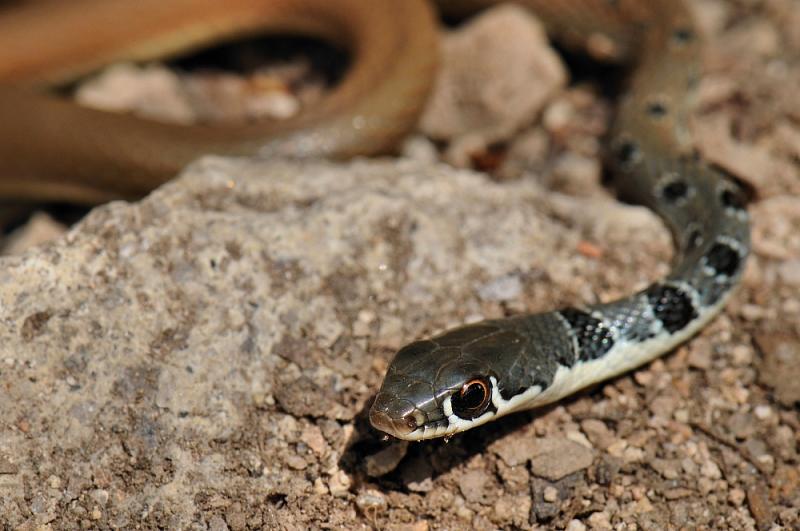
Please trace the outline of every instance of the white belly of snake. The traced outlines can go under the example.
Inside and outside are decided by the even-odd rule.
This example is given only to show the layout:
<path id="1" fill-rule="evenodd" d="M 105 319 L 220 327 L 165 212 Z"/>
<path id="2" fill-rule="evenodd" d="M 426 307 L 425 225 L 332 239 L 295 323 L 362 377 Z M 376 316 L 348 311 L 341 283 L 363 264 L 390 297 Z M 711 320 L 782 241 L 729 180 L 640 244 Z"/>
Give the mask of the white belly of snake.
<path id="1" fill-rule="evenodd" d="M 397 351 L 369 414 L 374 427 L 400 439 L 418 440 L 451 435 L 485 423 L 509 413 L 551 403 L 588 386 L 638 367 L 669 351 L 698 332 L 719 312 L 740 278 L 749 250 L 749 226 L 743 190 L 728 176 L 707 164 L 688 147 L 688 95 L 697 82 L 697 61 L 701 44 L 685 5 L 672 0 L 650 0 L 650 22 L 643 32 L 639 66 L 621 103 L 609 143 L 616 186 L 621 195 L 651 208 L 669 225 L 677 249 L 675 264 L 668 277 L 627 298 L 597 305 L 486 321 L 451 330 L 432 338 L 414 342 Z M 625 9 L 626 1 L 605 3 L 605 9 Z M 547 5 L 539 0 L 526 0 L 534 7 Z M 587 9 L 598 1 L 586 0 Z"/>

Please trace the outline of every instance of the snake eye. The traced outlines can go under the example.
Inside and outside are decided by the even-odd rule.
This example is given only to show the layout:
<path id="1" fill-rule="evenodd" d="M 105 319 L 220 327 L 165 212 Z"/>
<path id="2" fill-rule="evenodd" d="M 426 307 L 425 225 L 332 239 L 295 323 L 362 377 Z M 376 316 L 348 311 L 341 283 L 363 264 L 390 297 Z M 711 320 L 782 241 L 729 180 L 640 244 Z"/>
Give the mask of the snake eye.
<path id="1" fill-rule="evenodd" d="M 480 416 L 486 409 L 489 404 L 491 395 L 490 390 L 490 383 L 486 380 L 482 378 L 474 378 L 463 385 L 459 392 L 453 395 L 451 403 L 453 411 L 457 416 L 463 419 L 470 420 Z"/>

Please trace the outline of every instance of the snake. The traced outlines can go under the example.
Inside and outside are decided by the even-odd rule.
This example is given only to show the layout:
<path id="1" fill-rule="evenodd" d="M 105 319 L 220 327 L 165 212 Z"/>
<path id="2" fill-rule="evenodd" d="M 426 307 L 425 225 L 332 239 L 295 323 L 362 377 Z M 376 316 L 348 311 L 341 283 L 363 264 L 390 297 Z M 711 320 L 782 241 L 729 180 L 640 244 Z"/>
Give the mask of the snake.
<path id="1" fill-rule="evenodd" d="M 27 0 L 0 4 L 0 198 L 68 201 L 92 204 L 114 199 L 140 197 L 171 178 L 194 159 L 206 154 L 265 157 L 321 157 L 338 159 L 392 152 L 415 125 L 436 76 L 437 27 L 434 9 L 427 0 L 138 0 L 74 0 L 70 2 Z M 409 343 L 394 354 L 368 414 L 372 427 L 398 439 L 419 440 L 451 436 L 517 411 L 541 407 L 641 366 L 670 351 L 702 330 L 722 309 L 741 279 L 750 247 L 747 190 L 733 176 L 705 161 L 692 145 L 689 123 L 692 96 L 699 82 L 702 37 L 684 0 L 517 0 L 537 14 L 556 40 L 602 58 L 626 61 L 633 67 L 607 138 L 608 165 L 621 198 L 648 207 L 664 220 L 676 245 L 671 272 L 645 288 L 619 300 L 477 322 Z M 320 38 L 347 49 L 352 63 L 343 79 L 319 104 L 290 120 L 232 125 L 179 125 L 83 107 L 64 96 L 65 88 L 114 61 L 142 61 L 175 56 L 224 40 L 263 32 L 298 33 Z M 498 2 L 491 0 L 437 0 L 437 8 L 452 14 L 465 15 Z"/>

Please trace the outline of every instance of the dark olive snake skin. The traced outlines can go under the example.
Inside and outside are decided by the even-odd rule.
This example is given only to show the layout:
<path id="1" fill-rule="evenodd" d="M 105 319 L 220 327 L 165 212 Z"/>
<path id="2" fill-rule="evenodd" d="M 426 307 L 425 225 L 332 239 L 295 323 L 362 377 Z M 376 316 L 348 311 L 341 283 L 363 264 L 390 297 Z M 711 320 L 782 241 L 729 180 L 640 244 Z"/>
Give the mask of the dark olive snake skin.
<path id="1" fill-rule="evenodd" d="M 506 414 L 551 403 L 585 387 L 645 364 L 694 335 L 719 312 L 741 275 L 749 249 L 749 227 L 743 190 L 725 175 L 704 163 L 690 148 L 687 122 L 690 94 L 697 81 L 700 38 L 683 1 L 665 0 L 642 2 L 576 0 L 560 2 L 530 0 L 522 3 L 542 12 L 545 21 L 573 42 L 590 33 L 622 42 L 621 49 L 639 48 L 637 69 L 621 102 L 609 143 L 617 189 L 627 198 L 651 208 L 665 220 L 673 235 L 677 250 L 674 268 L 666 278 L 624 299 L 597 305 L 481 322 L 407 345 L 396 354 L 370 412 L 372 426 L 398 438 L 416 440 L 451 435 L 482 424 Z M 624 35 L 625 22 L 633 29 Z"/>

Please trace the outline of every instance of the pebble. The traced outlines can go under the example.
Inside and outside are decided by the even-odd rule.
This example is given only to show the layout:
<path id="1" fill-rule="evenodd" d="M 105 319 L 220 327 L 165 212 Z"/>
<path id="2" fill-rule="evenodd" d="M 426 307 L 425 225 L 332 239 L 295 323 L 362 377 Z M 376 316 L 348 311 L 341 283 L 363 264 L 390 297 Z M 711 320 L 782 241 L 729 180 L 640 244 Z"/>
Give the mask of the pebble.
<path id="1" fill-rule="evenodd" d="M 343 470 L 337 470 L 330 478 L 328 482 L 328 487 L 331 494 L 335 497 L 342 497 L 348 494 L 352 482 L 349 476 Z"/>
<path id="2" fill-rule="evenodd" d="M 486 283 L 478 288 L 478 294 L 480 298 L 486 301 L 507 301 L 519 297 L 522 291 L 522 283 L 518 275 L 512 274 L 496 278 Z"/>
<path id="3" fill-rule="evenodd" d="M 756 345 L 763 356 L 759 373 L 759 381 L 774 389 L 776 397 L 780 403 L 786 406 L 791 406 L 795 403 L 800 401 L 800 385 L 796 385 L 800 378 L 800 341 L 788 334 L 762 333 L 755 336 Z"/>
<path id="4" fill-rule="evenodd" d="M 740 344 L 734 346 L 731 351 L 731 355 L 732 359 L 734 365 L 739 366 L 747 366 L 751 364 L 753 359 L 753 350 L 751 346 L 747 345 Z"/>
<path id="5" fill-rule="evenodd" d="M 718 465 L 712 460 L 708 459 L 701 465 L 700 472 L 702 476 L 712 479 L 721 479 L 722 475 L 721 471 Z"/>
<path id="6" fill-rule="evenodd" d="M 96 489 L 92 491 L 90 495 L 97 504 L 104 507 L 107 503 L 109 498 L 109 491 L 102 489 Z"/>
<path id="7" fill-rule="evenodd" d="M 305 469 L 308 465 L 305 459 L 299 456 L 295 455 L 290 455 L 285 460 L 287 465 L 291 468 L 297 470 L 301 470 Z"/>
<path id="8" fill-rule="evenodd" d="M 378 513 L 384 511 L 388 505 L 386 498 L 381 492 L 373 489 L 367 489 L 358 495 L 355 502 L 357 507 L 360 509 L 363 514 L 369 518 L 373 517 Z"/>
<path id="9" fill-rule="evenodd" d="M 495 503 L 493 508 L 494 512 L 493 519 L 499 523 L 512 524 L 514 527 L 519 528 L 528 523 L 532 504 L 531 496 L 501 496 Z"/>
<path id="10" fill-rule="evenodd" d="M 744 490 L 739 488 L 734 488 L 729 491 L 727 500 L 733 505 L 737 507 L 741 506 L 745 502 L 746 494 Z"/>
<path id="11" fill-rule="evenodd" d="M 220 515 L 213 515 L 209 520 L 208 527 L 210 531 L 229 531 L 229 528 L 227 524 L 224 520 Z"/>
<path id="12" fill-rule="evenodd" d="M 673 480 L 679 478 L 681 475 L 681 467 L 679 462 L 673 459 L 665 459 L 653 458 L 650 464 L 664 479 Z"/>
<path id="13" fill-rule="evenodd" d="M 735 413 L 728 419 L 727 426 L 729 431 L 738 439 L 745 439 L 751 436 L 755 433 L 758 426 L 754 420 L 750 413 Z"/>
<path id="14" fill-rule="evenodd" d="M 492 450 L 509 466 L 519 466 L 530 460 L 533 473 L 541 477 L 555 481 L 579 470 L 587 468 L 593 461 L 594 453 L 582 443 L 573 441 L 567 438 L 546 437 L 536 438 L 512 435 L 503 439 L 493 446 Z"/>
<path id="15" fill-rule="evenodd" d="M 468 470 L 461 478 L 458 485 L 461 493 L 467 501 L 475 503 L 481 503 L 485 501 L 486 493 L 485 487 L 491 480 L 488 474 L 483 469 Z"/>
<path id="16" fill-rule="evenodd" d="M 559 494 L 557 489 L 551 486 L 547 486 L 543 492 L 543 499 L 548 502 L 552 503 L 557 501 L 559 498 Z"/>
<path id="17" fill-rule="evenodd" d="M 310 447 L 315 454 L 322 455 L 326 449 L 327 445 L 321 430 L 317 425 L 309 425 L 304 428 L 301 435 L 301 440 Z"/>
<path id="18" fill-rule="evenodd" d="M 605 512 L 594 512 L 588 519 L 589 524 L 592 530 L 609 530 L 613 529 L 610 520 L 610 515 Z"/>
<path id="19" fill-rule="evenodd" d="M 650 401 L 649 408 L 654 415 L 664 419 L 668 419 L 672 417 L 674 410 L 678 407 L 678 402 L 675 397 L 667 395 L 661 395 Z"/>
<path id="20" fill-rule="evenodd" d="M 706 370 L 710 369 L 712 365 L 713 354 L 713 348 L 710 341 L 702 337 L 700 337 L 693 341 L 689 344 L 689 354 L 687 362 L 690 367 Z"/>
<path id="21" fill-rule="evenodd" d="M 580 444 L 567 439 L 555 438 L 542 438 L 534 440 L 534 453 L 531 460 L 531 470 L 533 474 L 552 481 L 556 481 L 568 475 L 587 468 L 591 465 L 594 459 L 593 451 Z"/>
<path id="22" fill-rule="evenodd" d="M 549 99 L 563 87 L 566 81 L 566 69 L 558 56 L 550 46 L 541 24 L 530 12 L 515 6 L 504 5 L 490 9 L 443 37 L 441 49 L 442 59 L 436 85 L 420 122 L 420 128 L 428 136 L 438 139 L 451 139 L 468 135 L 480 137 L 485 143 L 507 138 L 532 121 Z M 516 65 L 511 76 L 507 67 L 508 63 Z"/>
<path id="23" fill-rule="evenodd" d="M 582 430 L 593 445 L 603 451 L 613 444 L 616 440 L 613 433 L 609 429 L 604 422 L 596 419 L 584 419 L 580 425 Z"/>
<path id="24" fill-rule="evenodd" d="M 586 531 L 587 529 L 586 525 L 581 522 L 581 521 L 576 519 L 572 519 L 566 526 L 565 531 Z"/>
<path id="25" fill-rule="evenodd" d="M 749 509 L 756 522 L 759 529 L 768 529 L 774 522 L 772 507 L 764 488 L 759 486 L 752 486 L 747 491 L 746 495 Z"/>

